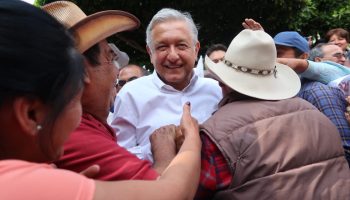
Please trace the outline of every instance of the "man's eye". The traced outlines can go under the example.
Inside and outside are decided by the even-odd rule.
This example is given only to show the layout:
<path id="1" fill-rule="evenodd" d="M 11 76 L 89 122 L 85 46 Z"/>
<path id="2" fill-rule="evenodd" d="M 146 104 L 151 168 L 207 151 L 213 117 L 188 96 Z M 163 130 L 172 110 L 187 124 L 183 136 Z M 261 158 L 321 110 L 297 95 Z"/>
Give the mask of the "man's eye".
<path id="1" fill-rule="evenodd" d="M 158 46 L 156 49 L 156 50 L 161 51 L 165 51 L 166 50 L 166 46 Z"/>
<path id="2" fill-rule="evenodd" d="M 189 47 L 185 44 L 182 44 L 178 45 L 178 48 L 182 50 L 184 50 L 188 48 Z"/>

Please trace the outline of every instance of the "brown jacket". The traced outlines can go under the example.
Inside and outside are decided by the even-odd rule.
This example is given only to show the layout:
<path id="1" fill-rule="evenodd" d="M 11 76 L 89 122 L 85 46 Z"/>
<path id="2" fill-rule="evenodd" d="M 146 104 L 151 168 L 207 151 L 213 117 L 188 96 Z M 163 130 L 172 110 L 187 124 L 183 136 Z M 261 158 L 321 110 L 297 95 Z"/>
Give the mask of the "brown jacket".
<path id="1" fill-rule="evenodd" d="M 226 104 L 222 107 L 208 120 L 201 126 L 201 131 L 207 134 L 216 144 L 223 154 L 229 165 L 232 175 L 232 181 L 230 187 L 226 190 L 217 192 L 215 199 L 242 199 L 246 200 L 255 199 L 328 199 L 350 199 L 350 172 L 341 143 L 340 137 L 336 128 L 328 119 L 309 103 L 299 98 L 287 99 L 289 100 L 273 101 L 247 100 L 241 101 L 226 100 Z"/>

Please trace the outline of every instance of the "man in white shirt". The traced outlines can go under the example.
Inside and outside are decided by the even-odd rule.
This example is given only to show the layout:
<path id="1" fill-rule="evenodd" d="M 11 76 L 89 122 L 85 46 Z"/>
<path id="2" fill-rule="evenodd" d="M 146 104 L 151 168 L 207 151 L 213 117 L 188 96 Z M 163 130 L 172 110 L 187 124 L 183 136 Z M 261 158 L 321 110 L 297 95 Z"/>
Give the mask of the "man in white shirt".
<path id="1" fill-rule="evenodd" d="M 151 61 L 155 68 L 155 72 L 148 76 L 142 77 L 127 84 L 120 90 L 115 102 L 115 111 L 111 125 L 116 132 L 118 139 L 118 144 L 122 146 L 142 159 L 153 160 L 150 147 L 149 136 L 156 129 L 164 125 L 171 124 L 179 125 L 182 111 L 182 107 L 185 102 L 191 102 L 192 115 L 201 123 L 208 119 L 217 108 L 218 103 L 222 97 L 221 89 L 215 80 L 198 77 L 193 70 L 200 46 L 198 39 L 198 31 L 189 13 L 183 13 L 173 9 L 162 9 L 153 17 L 147 28 L 146 35 L 147 50 L 150 56 Z"/>

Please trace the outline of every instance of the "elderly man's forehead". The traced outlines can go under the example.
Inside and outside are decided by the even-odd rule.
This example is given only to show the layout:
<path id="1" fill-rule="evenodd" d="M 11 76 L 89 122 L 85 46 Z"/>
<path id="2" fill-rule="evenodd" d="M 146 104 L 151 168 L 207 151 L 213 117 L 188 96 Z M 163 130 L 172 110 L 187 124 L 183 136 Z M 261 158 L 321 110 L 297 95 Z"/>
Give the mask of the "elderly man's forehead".
<path id="1" fill-rule="evenodd" d="M 322 48 L 322 50 L 328 51 L 332 50 L 333 51 L 338 51 L 342 52 L 341 46 L 340 48 L 338 45 L 334 44 L 327 44 L 329 45 L 324 45 Z"/>

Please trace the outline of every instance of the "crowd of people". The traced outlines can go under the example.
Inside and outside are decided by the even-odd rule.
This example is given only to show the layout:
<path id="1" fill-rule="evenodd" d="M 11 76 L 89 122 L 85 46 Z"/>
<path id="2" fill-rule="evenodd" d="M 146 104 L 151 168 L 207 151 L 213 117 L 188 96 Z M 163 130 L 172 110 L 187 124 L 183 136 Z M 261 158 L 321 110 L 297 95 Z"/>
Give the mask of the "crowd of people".
<path id="1" fill-rule="evenodd" d="M 201 76 L 193 72 L 200 47 L 197 27 L 189 13 L 165 7 L 153 16 L 146 29 L 146 48 L 155 70 L 151 75 L 142 67 L 129 63 L 129 57 L 113 44 L 107 42 L 107 38 L 123 31 L 132 31 L 140 26 L 140 20 L 128 12 L 116 10 L 101 11 L 88 16 L 75 4 L 69 1 L 56 1 L 38 8 L 18 0 L 0 0 L 0 123 L 1 127 L 0 158 L 0 199 L 205 199 L 348 199 L 350 195 L 350 119 L 347 109 L 349 102 L 340 88 L 326 84 L 350 74 L 348 45 L 349 33 L 343 29 L 332 29 L 326 35 L 325 43 L 320 43 L 311 49 L 307 40 L 296 31 L 285 31 L 271 37 L 260 24 L 252 19 L 245 19 L 242 30 L 229 45 L 216 44 L 208 48 L 204 61 L 206 72 Z"/>

